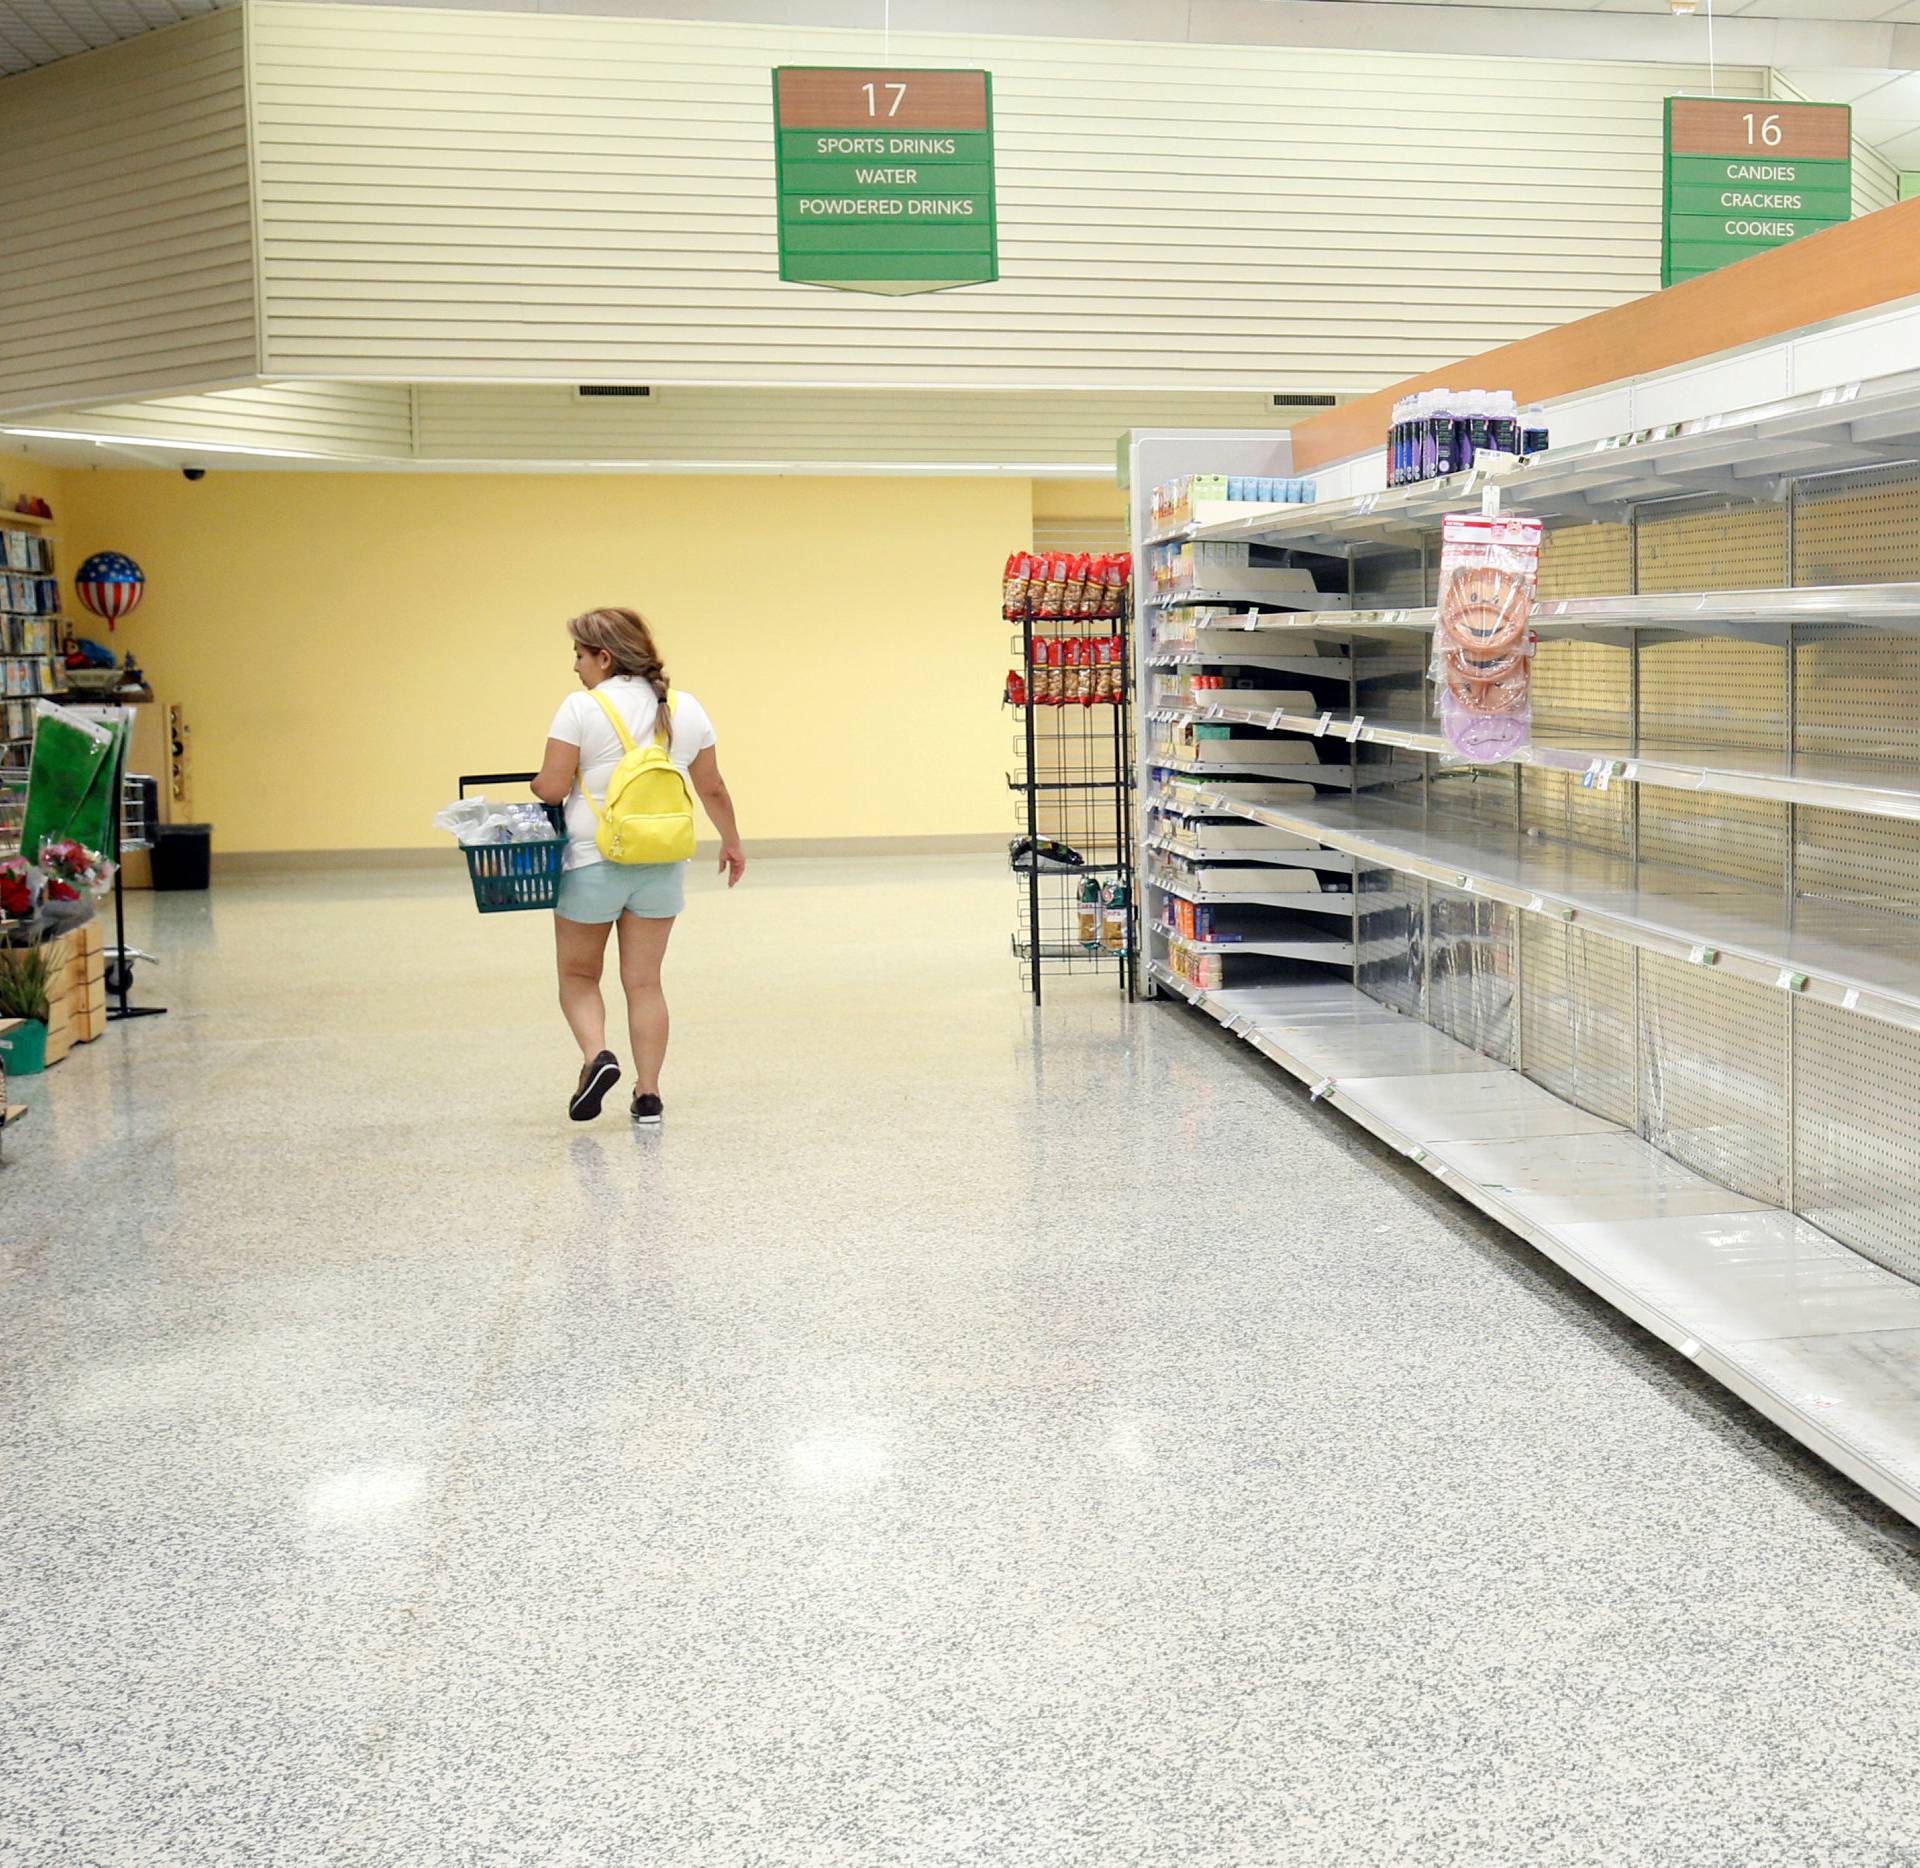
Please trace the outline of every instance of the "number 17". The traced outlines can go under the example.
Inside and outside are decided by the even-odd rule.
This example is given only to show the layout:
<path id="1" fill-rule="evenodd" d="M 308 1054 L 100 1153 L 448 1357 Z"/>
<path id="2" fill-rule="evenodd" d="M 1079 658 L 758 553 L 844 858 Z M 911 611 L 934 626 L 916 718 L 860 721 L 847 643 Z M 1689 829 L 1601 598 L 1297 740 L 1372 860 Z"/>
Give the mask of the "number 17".
<path id="1" fill-rule="evenodd" d="M 893 94 L 891 105 L 887 113 L 890 118 L 896 116 L 906 94 L 907 86 L 904 82 L 887 82 L 883 88 Z M 869 117 L 877 116 L 876 85 L 869 81 L 861 87 L 866 95 Z"/>

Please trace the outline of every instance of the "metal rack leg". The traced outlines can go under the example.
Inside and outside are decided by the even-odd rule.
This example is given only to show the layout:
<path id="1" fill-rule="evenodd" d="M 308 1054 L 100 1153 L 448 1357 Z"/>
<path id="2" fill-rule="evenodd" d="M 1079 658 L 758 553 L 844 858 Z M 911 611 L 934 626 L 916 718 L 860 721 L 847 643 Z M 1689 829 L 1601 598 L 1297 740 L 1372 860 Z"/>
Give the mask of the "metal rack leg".
<path id="1" fill-rule="evenodd" d="M 1026 800 L 1027 870 L 1026 881 L 1033 1002 L 1038 1006 L 1042 996 L 1042 972 L 1036 736 L 1032 620 L 1030 614 L 1022 618 L 1022 634 L 1027 700 L 1023 710 L 1026 757 Z"/>
<path id="2" fill-rule="evenodd" d="M 123 890 L 120 872 L 116 866 L 113 884 L 116 944 L 119 969 L 119 978 L 115 1004 L 108 1006 L 109 1021 L 165 1015 L 167 1008 L 158 1006 L 133 1006 L 129 1001 L 133 965 L 126 945 Z"/>

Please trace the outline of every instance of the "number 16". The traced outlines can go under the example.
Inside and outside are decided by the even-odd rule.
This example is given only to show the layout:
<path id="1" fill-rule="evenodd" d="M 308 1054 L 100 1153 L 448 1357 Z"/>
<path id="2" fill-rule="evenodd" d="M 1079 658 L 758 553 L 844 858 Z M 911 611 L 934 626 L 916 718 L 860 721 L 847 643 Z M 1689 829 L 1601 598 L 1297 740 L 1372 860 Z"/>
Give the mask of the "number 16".
<path id="1" fill-rule="evenodd" d="M 887 82 L 883 88 L 893 94 L 891 105 L 887 113 L 890 118 L 896 116 L 906 94 L 907 86 L 904 82 Z M 869 117 L 877 116 L 876 85 L 869 81 L 861 87 L 866 95 Z"/>

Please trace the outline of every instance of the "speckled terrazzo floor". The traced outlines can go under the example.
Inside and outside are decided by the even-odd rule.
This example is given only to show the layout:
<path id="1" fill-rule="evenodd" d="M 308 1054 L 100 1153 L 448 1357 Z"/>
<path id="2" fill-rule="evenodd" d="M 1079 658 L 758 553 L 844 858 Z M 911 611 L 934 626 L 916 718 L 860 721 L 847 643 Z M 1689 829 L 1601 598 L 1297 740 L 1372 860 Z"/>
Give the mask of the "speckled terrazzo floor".
<path id="1" fill-rule="evenodd" d="M 548 991 L 543 918 L 473 916 L 456 870 L 223 881 L 215 895 L 136 903 L 173 1016 L 113 1033 L 41 1081 L 0 1181 L 0 1863 L 62 1868 L 603 1863 L 689 1868 L 1585 1866 L 1888 1868 L 1920 1860 L 1920 1559 L 1902 1528 L 1684 1365 L 1193 1015 L 1072 987 L 1034 1023 L 1004 950 L 1011 889 L 985 861 L 766 863 L 736 897 L 698 890 L 668 965 L 679 1022 L 664 1135 L 559 1119 L 574 1066 Z"/>

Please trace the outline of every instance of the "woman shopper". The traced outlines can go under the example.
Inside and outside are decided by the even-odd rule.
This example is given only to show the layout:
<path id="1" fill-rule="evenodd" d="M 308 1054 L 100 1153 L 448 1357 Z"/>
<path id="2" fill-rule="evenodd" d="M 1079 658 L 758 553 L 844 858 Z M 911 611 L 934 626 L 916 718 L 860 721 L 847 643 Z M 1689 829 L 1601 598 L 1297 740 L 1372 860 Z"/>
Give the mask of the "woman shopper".
<path id="1" fill-rule="evenodd" d="M 606 1047 L 601 981 L 608 930 L 616 927 L 636 1079 L 631 1114 L 635 1123 L 658 1125 L 664 1113 L 659 1080 L 670 1028 L 660 971 L 674 920 L 684 906 L 685 862 L 618 862 L 605 859 L 599 842 L 608 782 L 629 752 L 646 748 L 662 730 L 662 709 L 666 710 L 666 751 L 672 766 L 698 795 L 722 840 L 718 867 L 733 888 L 746 870 L 731 798 L 718 768 L 713 725 L 695 697 L 672 689 L 647 623 L 632 609 L 609 607 L 588 611 L 569 622 L 575 672 L 585 692 L 569 695 L 556 712 L 533 791 L 545 804 L 564 804 L 568 841 L 554 914 L 560 1005 L 585 1060 L 568 1107 L 573 1121 L 591 1120 L 620 1074 L 619 1060 Z"/>

